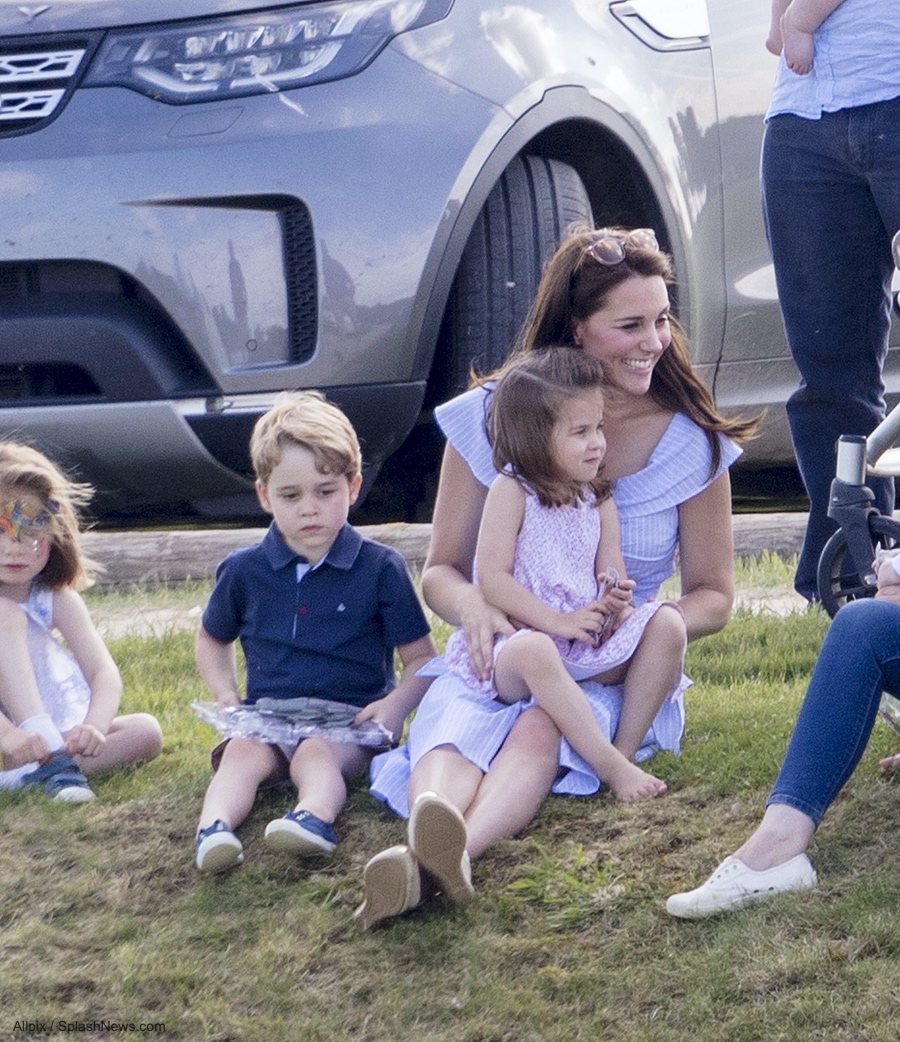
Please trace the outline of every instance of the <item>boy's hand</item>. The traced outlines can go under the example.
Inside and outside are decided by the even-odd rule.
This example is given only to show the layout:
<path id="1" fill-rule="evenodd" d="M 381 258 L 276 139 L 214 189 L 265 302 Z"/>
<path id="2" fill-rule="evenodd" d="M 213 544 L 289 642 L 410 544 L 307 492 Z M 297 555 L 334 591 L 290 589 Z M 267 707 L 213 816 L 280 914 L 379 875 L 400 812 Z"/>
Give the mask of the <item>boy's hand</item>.
<path id="1" fill-rule="evenodd" d="M 106 736 L 95 726 L 84 722 L 65 733 L 65 747 L 71 756 L 79 755 L 89 757 L 98 755 L 106 743 Z"/>
<path id="2" fill-rule="evenodd" d="M 42 761 L 50 755 L 51 751 L 42 736 L 34 732 L 24 731 L 17 728 L 4 734 L 0 739 L 0 759 L 3 769 L 7 770 L 23 766 L 30 763 Z"/>
<path id="3" fill-rule="evenodd" d="M 373 721 L 380 724 L 391 733 L 392 743 L 397 743 L 401 735 L 406 715 L 401 715 L 402 711 L 400 707 L 394 705 L 392 699 L 388 696 L 370 703 L 361 710 L 354 719 L 354 725 L 360 725 L 367 721 Z"/>

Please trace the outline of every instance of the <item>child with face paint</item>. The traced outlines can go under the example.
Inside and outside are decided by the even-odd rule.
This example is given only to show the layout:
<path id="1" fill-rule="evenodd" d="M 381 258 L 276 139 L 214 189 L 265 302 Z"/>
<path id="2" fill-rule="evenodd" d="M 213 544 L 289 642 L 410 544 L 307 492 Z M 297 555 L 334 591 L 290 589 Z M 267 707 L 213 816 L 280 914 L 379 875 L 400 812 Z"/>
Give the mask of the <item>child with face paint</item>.
<path id="1" fill-rule="evenodd" d="M 0 660 L 0 788 L 40 787 L 55 801 L 78 803 L 93 799 L 86 775 L 154 758 L 161 750 L 162 734 L 156 718 L 144 713 L 117 716 L 122 690 L 120 674 L 93 622 L 78 590 L 89 584 L 88 566 L 78 540 L 78 508 L 90 497 L 90 488 L 71 482 L 46 456 L 28 446 L 0 441 Z"/>

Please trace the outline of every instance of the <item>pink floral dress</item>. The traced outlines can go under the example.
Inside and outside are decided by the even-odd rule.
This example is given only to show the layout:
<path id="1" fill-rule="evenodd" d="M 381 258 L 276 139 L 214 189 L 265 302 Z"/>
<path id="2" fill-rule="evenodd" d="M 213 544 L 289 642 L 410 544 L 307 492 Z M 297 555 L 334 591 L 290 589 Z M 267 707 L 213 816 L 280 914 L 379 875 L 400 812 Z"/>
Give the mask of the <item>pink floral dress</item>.
<path id="1" fill-rule="evenodd" d="M 595 560 L 601 532 L 600 514 L 593 502 L 581 501 L 574 506 L 543 507 L 534 493 L 526 490 L 524 519 L 516 543 L 513 570 L 514 577 L 545 604 L 560 612 L 573 612 L 596 600 L 599 594 L 595 570 Z M 664 602 L 650 601 L 636 607 L 620 628 L 597 646 L 581 641 L 553 637 L 567 671 L 577 681 L 587 680 L 628 661 L 641 641 L 646 625 Z M 498 696 L 493 680 L 481 681 L 473 674 L 463 631 L 457 630 L 450 636 L 442 661 L 443 668 L 456 673 L 472 688 L 491 698 Z M 498 637 L 494 646 L 494 661 L 505 644 L 529 630 L 523 629 L 510 637 Z"/>

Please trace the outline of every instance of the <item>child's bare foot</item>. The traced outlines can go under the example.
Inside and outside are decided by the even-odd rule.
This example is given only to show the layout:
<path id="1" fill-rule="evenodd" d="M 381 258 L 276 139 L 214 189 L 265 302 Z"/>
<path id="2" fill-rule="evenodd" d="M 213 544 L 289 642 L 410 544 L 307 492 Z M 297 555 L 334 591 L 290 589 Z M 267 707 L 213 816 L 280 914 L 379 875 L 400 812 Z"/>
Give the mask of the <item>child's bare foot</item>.
<path id="1" fill-rule="evenodd" d="M 643 770 L 623 757 L 623 764 L 607 774 L 603 779 L 619 801 L 627 803 L 662 796 L 668 791 L 666 783 Z"/>
<path id="2" fill-rule="evenodd" d="M 803 32 L 782 26 L 784 55 L 787 66 L 797 75 L 806 75 L 811 72 L 814 62 L 814 39 L 812 34 Z"/>

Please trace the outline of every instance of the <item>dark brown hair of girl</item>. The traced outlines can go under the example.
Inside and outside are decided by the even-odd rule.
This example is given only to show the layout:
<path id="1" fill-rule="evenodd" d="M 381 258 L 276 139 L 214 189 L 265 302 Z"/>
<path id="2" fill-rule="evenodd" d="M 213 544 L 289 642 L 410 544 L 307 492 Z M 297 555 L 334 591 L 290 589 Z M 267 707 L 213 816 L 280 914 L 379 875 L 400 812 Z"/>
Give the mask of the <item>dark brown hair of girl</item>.
<path id="1" fill-rule="evenodd" d="M 569 505 L 586 498 L 584 485 L 562 473 L 553 458 L 551 449 L 554 431 L 564 404 L 576 396 L 593 392 L 601 398 L 604 378 L 602 363 L 583 352 L 562 347 L 550 347 L 545 350 L 514 354 L 496 374 L 496 384 L 486 400 L 488 431 L 492 447 L 494 467 L 500 472 L 512 475 L 533 491 L 543 506 Z M 602 477 L 602 469 L 590 486 L 598 504 L 610 495 L 610 483 Z"/>

